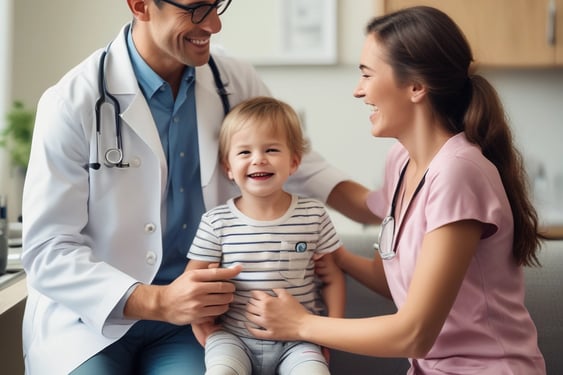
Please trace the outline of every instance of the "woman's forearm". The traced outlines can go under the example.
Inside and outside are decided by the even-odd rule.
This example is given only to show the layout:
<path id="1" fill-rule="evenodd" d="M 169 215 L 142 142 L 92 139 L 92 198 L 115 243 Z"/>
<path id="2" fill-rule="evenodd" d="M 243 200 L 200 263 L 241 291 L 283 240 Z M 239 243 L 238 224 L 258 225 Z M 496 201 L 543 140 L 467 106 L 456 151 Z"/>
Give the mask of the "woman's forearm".
<path id="1" fill-rule="evenodd" d="M 391 298 L 391 296 L 384 272 L 381 258 L 376 253 L 372 259 L 371 259 L 355 254 L 343 248 L 334 252 L 334 258 L 338 266 L 347 274 L 368 288 L 387 298 Z"/>
<path id="2" fill-rule="evenodd" d="M 369 191 L 365 186 L 353 181 L 343 181 L 336 185 L 328 197 L 327 203 L 331 208 L 335 209 L 344 215 L 353 220 L 361 223 L 375 225 L 380 223 L 381 219 L 375 216 L 369 209 L 366 203 Z"/>
<path id="3" fill-rule="evenodd" d="M 357 319 L 344 319 L 325 317 L 308 314 L 300 328 L 299 335 L 301 340 L 312 342 L 322 346 L 334 349 L 363 355 L 383 357 L 417 357 L 421 355 L 417 350 L 415 330 L 407 323 L 401 324 L 402 319 L 397 319 L 397 315 L 389 315 Z"/>

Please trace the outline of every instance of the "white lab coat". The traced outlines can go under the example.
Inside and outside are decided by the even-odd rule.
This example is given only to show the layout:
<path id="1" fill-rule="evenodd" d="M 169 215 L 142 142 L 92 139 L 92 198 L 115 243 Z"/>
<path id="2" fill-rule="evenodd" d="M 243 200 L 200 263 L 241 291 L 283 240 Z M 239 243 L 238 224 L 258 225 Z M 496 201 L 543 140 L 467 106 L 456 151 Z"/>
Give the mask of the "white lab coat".
<path id="1" fill-rule="evenodd" d="M 55 85 L 47 90 L 39 102 L 31 155 L 24 190 L 23 213 L 23 264 L 27 274 L 28 296 L 23 325 L 23 337 L 26 374 L 65 374 L 124 334 L 134 321 L 109 319 L 110 313 L 131 286 L 136 282 L 151 283 L 159 267 L 162 256 L 162 239 L 166 202 L 167 163 L 151 113 L 135 78 L 126 47 L 126 25 L 112 43 L 108 55 L 105 75 L 108 91 L 119 99 L 121 110 L 124 160 L 132 166 L 125 169 L 102 167 L 98 170 L 88 169 L 87 164 L 95 161 L 96 140 L 94 106 L 98 96 L 98 67 L 102 50 L 97 51 L 68 73 Z M 211 208 L 237 193 L 235 186 L 226 179 L 217 160 L 217 137 L 223 116 L 223 109 L 208 65 L 196 68 L 196 97 L 202 186 L 206 208 Z M 306 156 L 300 169 L 288 184 L 291 191 L 325 200 L 331 189 L 345 177 L 312 152 Z M 215 56 L 227 89 L 231 106 L 248 97 L 269 93 L 250 65 L 234 61 L 224 56 Z M 102 136 L 99 161 L 103 164 L 103 154 L 115 141 L 115 124 L 111 111 L 104 110 L 102 118 Z"/>

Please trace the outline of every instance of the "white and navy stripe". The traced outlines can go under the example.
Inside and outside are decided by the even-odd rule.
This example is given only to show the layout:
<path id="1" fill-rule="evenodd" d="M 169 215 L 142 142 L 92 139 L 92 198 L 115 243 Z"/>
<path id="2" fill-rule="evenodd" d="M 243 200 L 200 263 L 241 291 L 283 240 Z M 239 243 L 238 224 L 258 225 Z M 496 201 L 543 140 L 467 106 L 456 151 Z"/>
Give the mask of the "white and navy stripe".
<path id="1" fill-rule="evenodd" d="M 236 287 L 236 295 L 229 311 L 223 318 L 225 328 L 239 335 L 250 336 L 245 327 L 246 320 L 244 314 L 251 290 L 259 290 L 270 292 L 274 288 L 284 288 L 298 299 L 308 310 L 318 313 L 320 308 L 316 304 L 316 293 L 313 254 L 332 252 L 342 245 L 324 205 L 318 200 L 300 197 L 294 195 L 290 206 L 285 215 L 273 221 L 257 221 L 246 216 L 237 209 L 232 199 L 224 205 L 216 207 L 204 214 L 188 255 L 190 259 L 221 263 L 222 268 L 238 264 L 243 264 L 243 270 L 234 280 Z"/>

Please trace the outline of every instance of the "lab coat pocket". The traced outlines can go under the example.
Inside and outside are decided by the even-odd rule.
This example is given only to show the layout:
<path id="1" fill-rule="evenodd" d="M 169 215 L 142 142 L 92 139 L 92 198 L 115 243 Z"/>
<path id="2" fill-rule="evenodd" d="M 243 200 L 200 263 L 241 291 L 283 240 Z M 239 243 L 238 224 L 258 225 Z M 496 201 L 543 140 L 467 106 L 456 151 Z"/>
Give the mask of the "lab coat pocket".
<path id="1" fill-rule="evenodd" d="M 301 282 L 305 278 L 307 271 L 311 266 L 312 262 L 312 256 L 314 253 L 314 247 L 312 243 L 304 241 L 282 241 L 281 243 L 279 268 L 280 275 L 286 280 L 295 285 L 297 283 Z"/>

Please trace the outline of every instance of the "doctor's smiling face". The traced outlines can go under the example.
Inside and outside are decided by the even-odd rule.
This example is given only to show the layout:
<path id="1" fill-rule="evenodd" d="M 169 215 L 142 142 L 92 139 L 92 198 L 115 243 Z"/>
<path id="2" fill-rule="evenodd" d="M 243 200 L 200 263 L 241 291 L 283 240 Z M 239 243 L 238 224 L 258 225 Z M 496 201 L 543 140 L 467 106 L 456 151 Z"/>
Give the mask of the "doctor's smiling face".
<path id="1" fill-rule="evenodd" d="M 219 17 L 229 6 L 230 0 L 203 1 L 199 0 L 127 0 L 135 18 L 135 23 L 133 29 L 133 38 L 136 48 L 145 60 L 162 78 L 167 79 L 166 75 L 181 69 L 186 65 L 193 66 L 205 65 L 208 61 L 211 36 L 221 30 L 222 25 Z"/>

